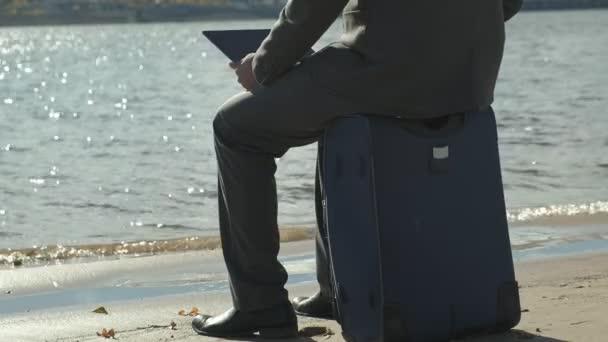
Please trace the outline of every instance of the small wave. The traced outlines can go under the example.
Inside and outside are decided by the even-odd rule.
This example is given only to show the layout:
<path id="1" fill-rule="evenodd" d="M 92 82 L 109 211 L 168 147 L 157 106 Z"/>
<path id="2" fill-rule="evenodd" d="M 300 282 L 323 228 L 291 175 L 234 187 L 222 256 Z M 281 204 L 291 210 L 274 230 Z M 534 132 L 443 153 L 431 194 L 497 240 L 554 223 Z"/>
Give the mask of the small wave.
<path id="1" fill-rule="evenodd" d="M 184 205 L 188 206 L 195 205 L 201 205 L 205 202 L 199 201 L 201 200 L 196 201 L 191 199 L 187 201 L 188 200 L 182 200 L 174 196 L 171 197 L 171 198 L 175 203 Z"/>
<path id="2" fill-rule="evenodd" d="M 6 144 L 8 145 L 0 146 L 0 151 L 4 152 L 8 152 L 19 153 L 28 152 L 32 150 L 31 148 L 21 147 L 15 146 L 10 144 Z"/>
<path id="3" fill-rule="evenodd" d="M 21 233 L 13 232 L 4 232 L 0 231 L 0 237 L 19 237 L 23 235 Z"/>
<path id="4" fill-rule="evenodd" d="M 158 224 L 150 223 L 144 223 L 146 224 L 141 224 L 142 227 L 149 227 L 161 229 L 180 230 L 195 230 L 199 231 L 202 229 L 198 227 L 189 226 L 178 224 L 172 224 L 156 223 Z"/>
<path id="5" fill-rule="evenodd" d="M 521 174 L 539 177 L 554 177 L 545 171 L 537 169 L 529 168 L 520 169 L 514 168 L 504 167 L 504 171 L 517 174 Z"/>
<path id="6" fill-rule="evenodd" d="M 540 184 L 534 183 L 529 183 L 519 182 L 521 183 L 513 184 L 514 189 L 515 188 L 517 188 L 529 190 L 542 191 L 543 189 L 544 188 L 538 185 Z"/>
<path id="7" fill-rule="evenodd" d="M 162 151 L 154 150 L 143 150 L 145 151 L 140 151 L 139 154 L 143 156 L 160 155 L 164 154 L 163 153 Z"/>
<path id="8" fill-rule="evenodd" d="M 66 207 L 80 209 L 88 209 L 92 208 L 101 209 L 108 209 L 116 211 L 123 213 L 151 213 L 151 210 L 138 210 L 136 211 L 127 209 L 114 205 L 106 203 L 100 203 L 102 204 L 94 203 L 80 203 L 72 204 L 74 203 L 54 202 L 48 202 L 43 205 L 53 207 Z"/>
<path id="9" fill-rule="evenodd" d="M 107 194 L 110 195 L 131 195 L 129 196 L 141 195 L 141 192 L 140 192 L 128 187 L 125 188 L 120 190 L 113 190 L 108 192 Z"/>
<path id="10" fill-rule="evenodd" d="M 52 262 L 59 263 L 63 261 L 79 259 L 86 260 L 93 260 L 105 257 L 132 256 L 140 256 L 176 252 L 204 250 L 213 250 L 221 247 L 220 236 L 194 236 L 169 240 L 137 241 L 102 244 L 92 244 L 68 246 L 58 245 L 19 249 L 15 250 L 9 249 L 0 249 L 0 265 L 11 266 L 48 264 Z M 313 230 L 309 228 L 299 227 L 292 227 L 280 229 L 281 242 L 290 242 L 311 239 L 314 235 Z"/>
<path id="11" fill-rule="evenodd" d="M 557 144 L 552 142 L 542 141 L 533 141 L 528 139 L 524 139 L 519 138 L 515 139 L 503 139 L 500 143 L 507 145 L 515 145 L 519 146 L 520 145 L 527 146 L 531 145 L 543 147 L 552 147 L 557 146 Z"/>
<path id="12" fill-rule="evenodd" d="M 18 193 L 5 188 L 0 188 L 0 192 L 1 192 L 7 195 L 12 196 L 17 195 Z"/>
<path id="13" fill-rule="evenodd" d="M 586 204 L 574 204 L 554 205 L 531 208 L 522 208 L 508 211 L 507 216 L 510 223 L 514 225 L 528 225 L 532 224 L 541 225 L 578 225 L 601 224 L 608 224 L 608 202 L 599 201 Z"/>
<path id="14" fill-rule="evenodd" d="M 588 95 L 589 96 L 584 95 L 578 97 L 577 100 L 587 102 L 591 102 L 602 101 L 603 99 L 604 98 L 600 96 Z"/>
<path id="15" fill-rule="evenodd" d="M 112 154 L 108 152 L 97 152 L 99 153 L 95 153 L 91 154 L 92 159 L 93 158 L 100 159 L 110 157 L 112 156 Z"/>

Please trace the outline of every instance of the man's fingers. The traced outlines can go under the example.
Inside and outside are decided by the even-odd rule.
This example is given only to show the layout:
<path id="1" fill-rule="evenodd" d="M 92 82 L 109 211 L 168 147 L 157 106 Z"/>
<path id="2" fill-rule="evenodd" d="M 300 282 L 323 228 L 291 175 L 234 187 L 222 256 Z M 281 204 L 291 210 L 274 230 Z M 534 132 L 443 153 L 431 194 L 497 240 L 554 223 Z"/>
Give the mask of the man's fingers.
<path id="1" fill-rule="evenodd" d="M 230 62 L 229 66 L 234 70 L 237 77 L 237 82 L 244 88 L 249 91 L 253 88 L 256 83 L 254 76 L 251 69 L 251 61 L 254 54 L 250 54 L 243 59 L 239 62 Z"/>
<path id="2" fill-rule="evenodd" d="M 250 91 L 253 85 L 251 81 L 247 79 L 239 78 L 238 79 L 238 83 L 246 90 Z"/>

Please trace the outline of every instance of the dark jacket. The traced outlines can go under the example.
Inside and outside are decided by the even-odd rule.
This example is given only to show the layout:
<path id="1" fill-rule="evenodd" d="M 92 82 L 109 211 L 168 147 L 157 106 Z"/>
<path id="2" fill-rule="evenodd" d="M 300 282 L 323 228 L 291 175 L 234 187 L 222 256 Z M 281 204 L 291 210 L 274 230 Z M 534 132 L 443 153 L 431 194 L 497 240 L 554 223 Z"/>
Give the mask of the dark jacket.
<path id="1" fill-rule="evenodd" d="M 366 108 L 374 108 L 379 114 L 386 113 L 417 117 L 425 117 L 484 108 L 492 103 L 494 89 L 502 57 L 505 35 L 503 23 L 518 12 L 522 0 L 350 0 L 290 0 L 282 10 L 279 19 L 256 53 L 253 63 L 253 71 L 259 83 L 268 85 L 295 64 L 321 36 L 342 11 L 344 30 L 340 41 L 350 51 L 335 59 L 335 65 L 325 66 L 314 75 L 320 86 L 326 87 L 328 91 L 351 100 L 366 104 Z"/>

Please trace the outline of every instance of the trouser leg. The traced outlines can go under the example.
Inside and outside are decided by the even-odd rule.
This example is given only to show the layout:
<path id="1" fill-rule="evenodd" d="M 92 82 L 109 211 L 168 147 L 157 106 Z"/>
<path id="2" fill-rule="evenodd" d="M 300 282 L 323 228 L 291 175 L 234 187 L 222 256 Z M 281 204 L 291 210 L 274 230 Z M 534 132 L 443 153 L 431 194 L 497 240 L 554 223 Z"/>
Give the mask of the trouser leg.
<path id="1" fill-rule="evenodd" d="M 253 94 L 244 93 L 234 97 L 222 106 L 214 121 L 214 132 L 219 176 L 220 226 L 223 251 L 230 278 L 234 304 L 237 309 L 247 311 L 262 309 L 287 300 L 287 291 L 283 288 L 288 276 L 277 259 L 279 248 L 279 237 L 277 221 L 277 198 L 274 174 L 276 169 L 274 158 L 281 157 L 289 148 L 314 143 L 335 117 L 365 112 L 365 108 L 336 97 L 324 91 L 312 80 L 311 73 L 320 65 L 329 60 L 329 55 L 319 53 L 286 74 L 272 85 Z M 320 268 L 320 283 L 324 284 L 324 292 L 328 291 L 327 255 L 325 248 L 319 248 Z"/>
<path id="2" fill-rule="evenodd" d="M 284 288 L 287 277 L 287 273 L 277 259 L 279 248 L 279 235 L 277 223 L 277 200 L 274 174 L 276 167 L 273 154 L 247 151 L 231 145 L 216 131 L 215 142 L 218 166 L 220 229 L 224 256 L 231 280 L 231 286 L 234 302 L 237 309 L 254 310 L 270 306 L 287 300 L 287 293 Z"/>

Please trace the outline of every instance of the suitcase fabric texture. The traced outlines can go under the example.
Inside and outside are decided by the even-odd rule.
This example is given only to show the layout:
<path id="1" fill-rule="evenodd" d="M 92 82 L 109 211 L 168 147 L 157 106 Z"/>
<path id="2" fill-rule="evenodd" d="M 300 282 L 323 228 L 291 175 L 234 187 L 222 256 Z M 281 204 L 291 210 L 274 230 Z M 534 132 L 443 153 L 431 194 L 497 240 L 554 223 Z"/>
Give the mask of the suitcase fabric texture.
<path id="1" fill-rule="evenodd" d="M 445 341 L 472 333 L 507 330 L 518 324 L 520 317 L 519 291 L 515 278 L 507 222 L 498 151 L 495 113 L 489 108 L 484 111 L 453 116 L 442 125 L 432 127 L 392 118 L 364 116 L 356 116 L 339 119 L 324 134 L 321 167 L 324 213 L 329 249 L 335 312 L 342 327 L 344 337 L 350 341 L 392 341 L 407 342 Z"/>

